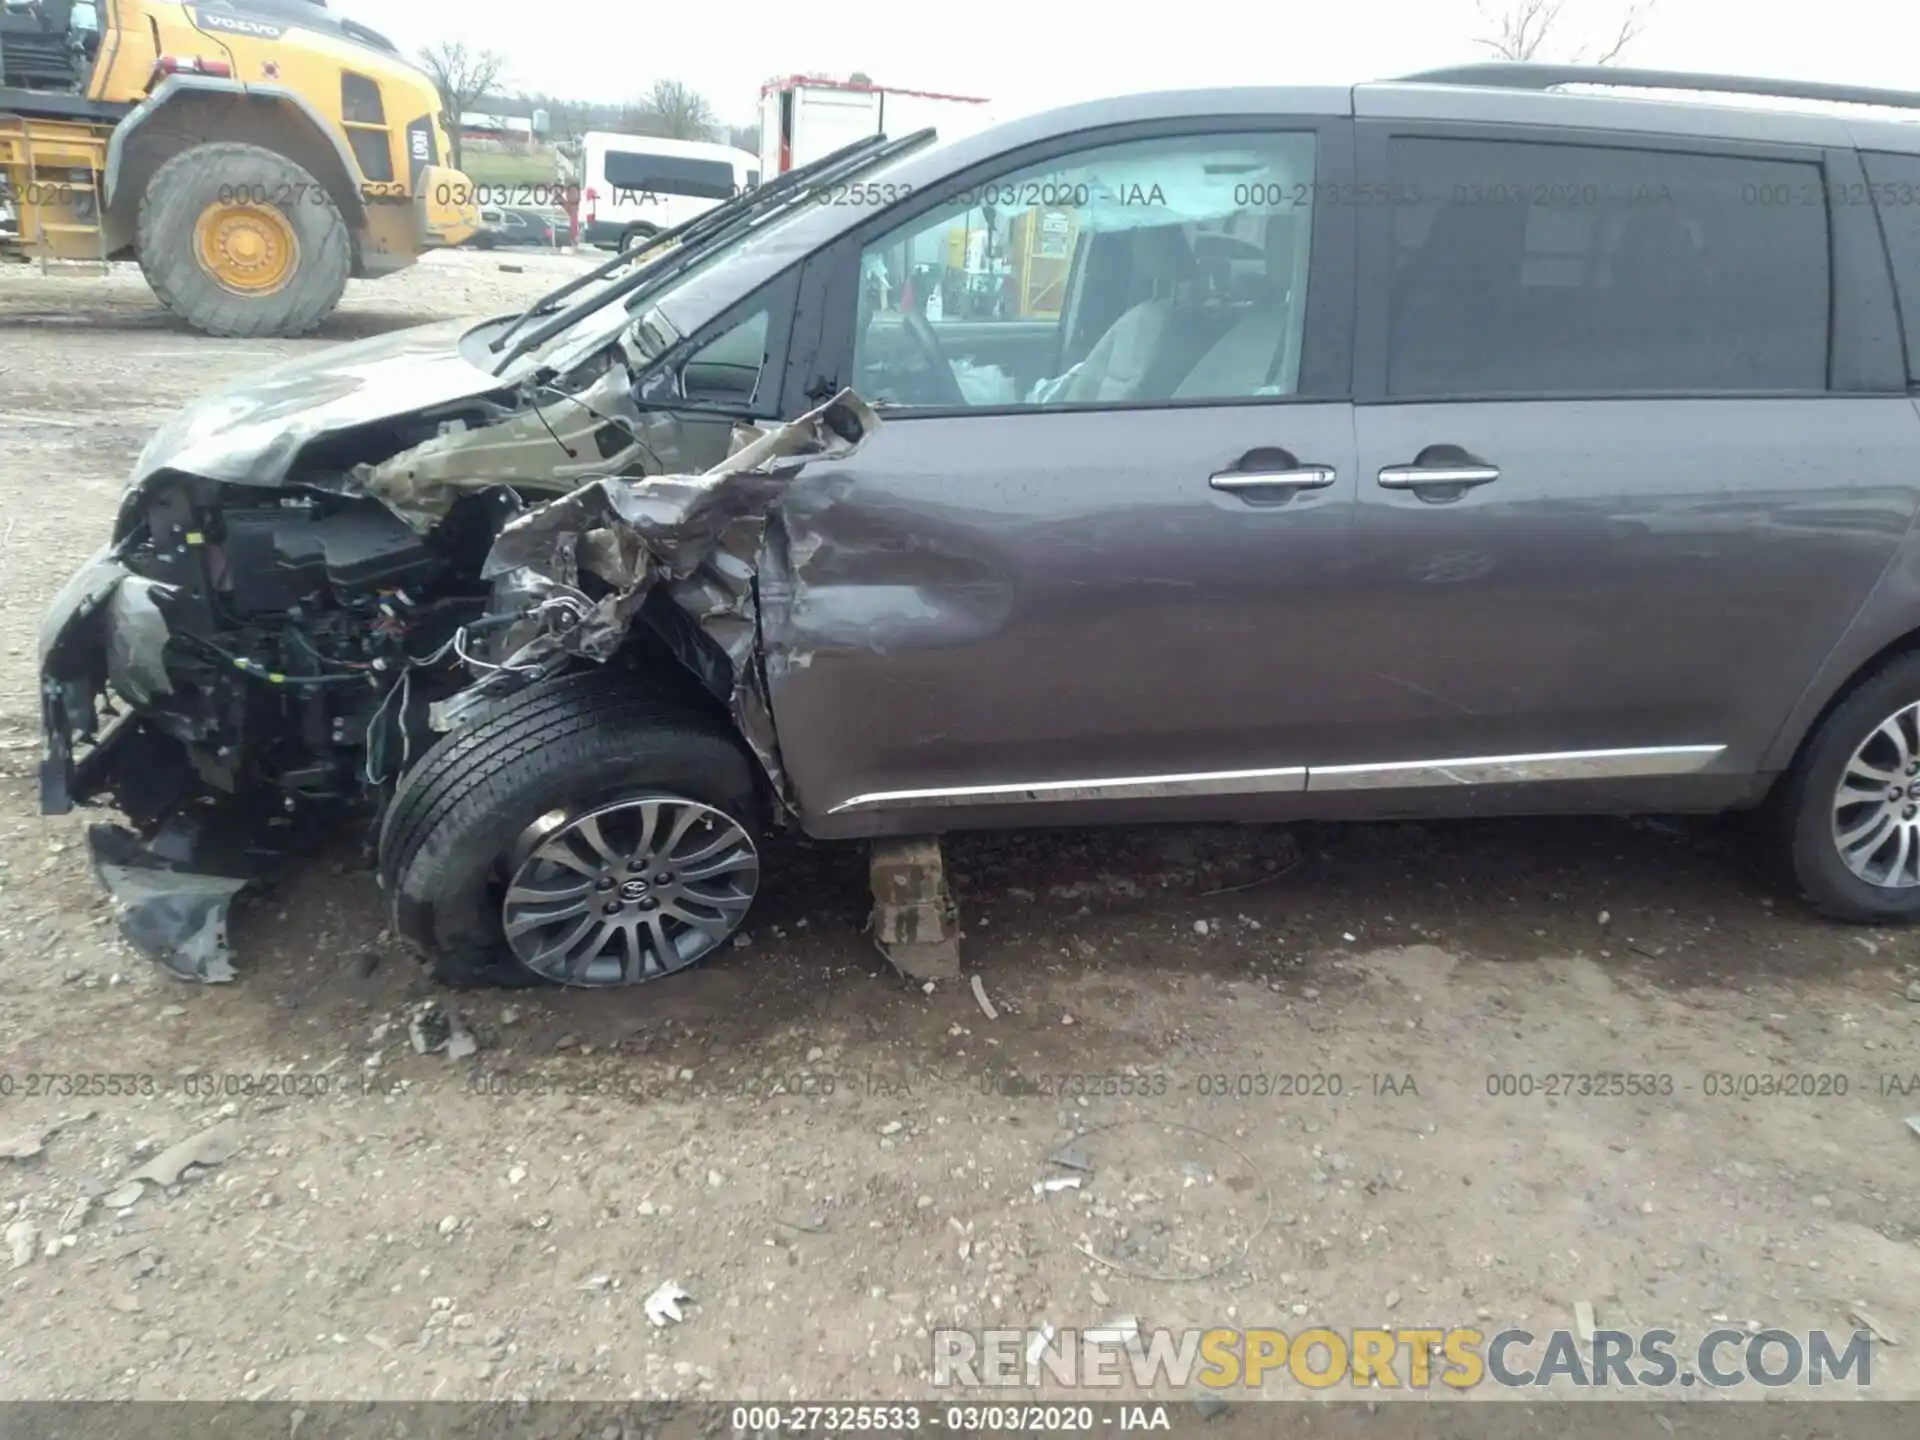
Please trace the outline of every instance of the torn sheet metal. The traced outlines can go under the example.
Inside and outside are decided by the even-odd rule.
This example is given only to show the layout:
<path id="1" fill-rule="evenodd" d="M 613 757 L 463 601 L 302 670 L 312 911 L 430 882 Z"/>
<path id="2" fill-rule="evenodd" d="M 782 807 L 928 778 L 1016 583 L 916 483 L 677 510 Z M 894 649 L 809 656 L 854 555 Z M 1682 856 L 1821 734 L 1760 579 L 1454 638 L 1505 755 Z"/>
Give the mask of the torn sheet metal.
<path id="1" fill-rule="evenodd" d="M 167 820 L 146 840 L 124 826 L 99 822 L 88 827 L 87 842 L 96 875 L 113 900 L 119 928 L 134 949 L 180 979 L 198 983 L 224 983 L 236 979 L 226 932 L 232 899 L 250 886 L 269 883 L 280 876 L 308 836 L 286 817 L 200 812 Z"/>
<path id="2" fill-rule="evenodd" d="M 227 937 L 227 918 L 232 899 L 249 883 L 246 879 L 202 874 L 168 867 L 168 862 L 120 826 L 96 825 L 89 827 L 88 842 L 97 876 L 112 898 L 120 930 L 135 949 L 181 979 L 201 983 L 226 983 L 236 978 Z"/>
<path id="3" fill-rule="evenodd" d="M 353 479 L 358 490 L 384 503 L 419 533 L 425 533 L 445 518 L 462 494 L 509 486 L 560 494 L 599 477 L 636 474 L 681 464 L 681 418 L 662 412 L 641 412 L 632 399 L 630 377 L 620 365 L 614 365 L 575 392 L 552 385 L 528 385 L 526 407 L 491 424 L 471 426 L 459 419 L 443 422 L 437 435 L 376 465 L 355 467 Z"/>
<path id="4" fill-rule="evenodd" d="M 878 428 L 880 419 L 851 389 L 786 425 L 752 431 L 727 459 L 702 474 L 600 479 L 516 517 L 499 534 L 481 572 L 520 612 L 497 651 L 504 657 L 485 679 L 436 707 L 435 724 L 452 729 L 500 693 L 559 670 L 571 656 L 605 662 L 621 649 L 644 600 L 657 585 L 726 659 L 729 672 L 724 690 L 680 646 L 675 649 L 729 705 L 738 726 L 782 798 L 790 800 L 781 767 L 758 652 L 759 626 L 754 581 L 767 513 L 808 460 L 850 457 Z"/>

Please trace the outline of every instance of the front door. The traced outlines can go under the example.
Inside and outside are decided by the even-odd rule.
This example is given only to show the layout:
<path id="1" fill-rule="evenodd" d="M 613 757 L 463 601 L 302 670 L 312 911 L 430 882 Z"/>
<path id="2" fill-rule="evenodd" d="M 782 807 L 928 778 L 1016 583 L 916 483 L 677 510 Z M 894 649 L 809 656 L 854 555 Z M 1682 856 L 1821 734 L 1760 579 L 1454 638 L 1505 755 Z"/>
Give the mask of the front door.
<path id="1" fill-rule="evenodd" d="M 769 685 L 786 765 L 811 829 L 824 835 L 982 824 L 1267 813 L 1304 788 L 1306 760 L 1341 713 L 1340 679 L 1327 668 L 1345 626 L 1354 471 L 1350 373 L 1352 207 L 1314 203 L 1319 187 L 1351 179 L 1347 121 L 1263 119 L 1153 130 L 1027 157 L 856 237 L 843 266 L 848 343 L 837 374 L 880 408 L 885 425 L 849 464 L 811 464 L 779 510 L 787 563 L 760 577 Z"/>

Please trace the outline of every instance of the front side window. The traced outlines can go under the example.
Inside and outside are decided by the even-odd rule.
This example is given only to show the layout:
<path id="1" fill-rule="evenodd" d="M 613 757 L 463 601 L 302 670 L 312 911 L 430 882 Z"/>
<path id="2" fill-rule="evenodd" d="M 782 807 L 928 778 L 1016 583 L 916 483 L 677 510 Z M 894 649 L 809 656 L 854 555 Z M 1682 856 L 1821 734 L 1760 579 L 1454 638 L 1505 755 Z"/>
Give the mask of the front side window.
<path id="1" fill-rule="evenodd" d="M 1809 163 L 1550 144 L 1403 137 L 1390 144 L 1393 241 L 1389 299 L 1388 394 L 1396 396 L 1822 391 L 1828 383 L 1829 241 L 1819 166 Z"/>
<path id="2" fill-rule="evenodd" d="M 871 242 L 861 253 L 854 385 L 870 400 L 891 407 L 1068 407 L 1093 404 L 1151 404 L 1290 395 L 1297 385 L 1305 315 L 1316 148 L 1311 134 L 1256 132 L 1172 137 L 1112 145 L 1065 156 L 987 181 Z"/>

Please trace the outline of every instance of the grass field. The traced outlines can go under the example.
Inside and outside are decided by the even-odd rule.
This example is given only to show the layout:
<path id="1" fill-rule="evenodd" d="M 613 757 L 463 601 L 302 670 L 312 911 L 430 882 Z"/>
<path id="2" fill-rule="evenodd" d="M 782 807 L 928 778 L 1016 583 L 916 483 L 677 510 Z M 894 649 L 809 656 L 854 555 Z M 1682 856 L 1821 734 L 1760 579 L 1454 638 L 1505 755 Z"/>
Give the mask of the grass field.
<path id="1" fill-rule="evenodd" d="M 530 150 L 514 150 L 491 147 L 470 141 L 462 146 L 462 169 L 476 184 L 497 186 L 551 184 L 557 180 L 556 159 L 550 147 L 541 147 Z"/>

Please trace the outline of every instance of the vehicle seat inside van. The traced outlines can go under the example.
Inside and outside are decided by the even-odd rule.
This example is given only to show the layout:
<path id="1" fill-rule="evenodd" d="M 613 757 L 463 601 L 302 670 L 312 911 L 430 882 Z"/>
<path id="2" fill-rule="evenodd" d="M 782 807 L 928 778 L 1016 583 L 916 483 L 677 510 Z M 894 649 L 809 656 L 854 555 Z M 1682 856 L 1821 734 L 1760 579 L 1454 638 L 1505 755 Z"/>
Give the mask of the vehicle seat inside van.
<path id="1" fill-rule="evenodd" d="M 1125 311 L 1098 339 L 1059 398 L 1066 403 L 1095 403 L 1166 397 L 1205 340 L 1197 329 L 1198 313 L 1192 301 L 1200 270 L 1180 226 L 1140 228 L 1132 233 L 1132 290 L 1148 290 L 1151 294 Z"/>
<path id="2" fill-rule="evenodd" d="M 1285 383 L 1290 390 L 1293 377 L 1285 375 L 1286 358 L 1281 351 L 1288 338 L 1291 309 L 1289 301 L 1296 237 L 1294 216 L 1268 215 L 1264 237 L 1265 261 L 1259 285 L 1245 310 L 1201 357 L 1172 393 L 1175 400 L 1251 396 L 1272 385 Z"/>

